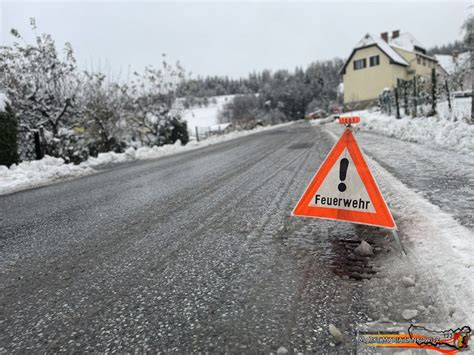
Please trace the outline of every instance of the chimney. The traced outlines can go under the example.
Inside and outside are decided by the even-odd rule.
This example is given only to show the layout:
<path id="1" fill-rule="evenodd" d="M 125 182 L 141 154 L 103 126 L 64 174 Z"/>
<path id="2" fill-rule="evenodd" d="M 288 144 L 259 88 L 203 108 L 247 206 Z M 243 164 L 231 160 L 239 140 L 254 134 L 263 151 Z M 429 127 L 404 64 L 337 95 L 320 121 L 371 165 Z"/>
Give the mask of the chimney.
<path id="1" fill-rule="evenodd" d="M 392 31 L 392 39 L 394 39 L 398 37 L 399 37 L 400 33 L 400 30 L 396 30 Z"/>
<path id="2" fill-rule="evenodd" d="M 386 42 L 388 42 L 388 32 L 385 32 L 381 33 L 381 38 Z"/>

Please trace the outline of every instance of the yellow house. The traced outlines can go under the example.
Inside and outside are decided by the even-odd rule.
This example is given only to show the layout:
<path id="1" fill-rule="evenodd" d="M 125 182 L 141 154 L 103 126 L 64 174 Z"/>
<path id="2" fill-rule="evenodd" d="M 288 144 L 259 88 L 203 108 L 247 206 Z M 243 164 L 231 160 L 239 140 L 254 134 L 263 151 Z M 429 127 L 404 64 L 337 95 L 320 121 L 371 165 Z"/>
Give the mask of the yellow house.
<path id="1" fill-rule="evenodd" d="M 391 89 L 397 85 L 397 79 L 410 80 L 416 75 L 430 77 L 432 68 L 436 67 L 437 59 L 428 55 L 425 48 L 409 33 L 401 33 L 397 30 L 391 33 L 385 32 L 378 37 L 367 33 L 355 47 L 341 70 L 344 86 L 344 105 L 356 108 L 366 107 L 375 101 L 385 88 Z"/>

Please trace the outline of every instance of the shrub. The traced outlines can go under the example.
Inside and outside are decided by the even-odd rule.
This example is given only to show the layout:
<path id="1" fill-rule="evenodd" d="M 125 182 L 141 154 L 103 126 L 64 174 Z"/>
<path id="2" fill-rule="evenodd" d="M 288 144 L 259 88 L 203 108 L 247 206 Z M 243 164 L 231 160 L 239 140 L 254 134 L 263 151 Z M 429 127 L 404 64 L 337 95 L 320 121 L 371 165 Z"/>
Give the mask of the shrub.
<path id="1" fill-rule="evenodd" d="M 189 139 L 188 129 L 187 126 L 187 122 L 182 120 L 178 118 L 173 118 L 171 121 L 172 128 L 171 135 L 171 143 L 175 143 L 178 140 L 180 140 L 182 145 L 186 145 L 188 143 Z"/>
<path id="2" fill-rule="evenodd" d="M 17 125 L 18 125 L 16 117 L 9 104 L 7 104 L 4 112 L 0 112 L 0 165 L 4 165 L 9 166 L 18 162 L 17 137 Z"/>

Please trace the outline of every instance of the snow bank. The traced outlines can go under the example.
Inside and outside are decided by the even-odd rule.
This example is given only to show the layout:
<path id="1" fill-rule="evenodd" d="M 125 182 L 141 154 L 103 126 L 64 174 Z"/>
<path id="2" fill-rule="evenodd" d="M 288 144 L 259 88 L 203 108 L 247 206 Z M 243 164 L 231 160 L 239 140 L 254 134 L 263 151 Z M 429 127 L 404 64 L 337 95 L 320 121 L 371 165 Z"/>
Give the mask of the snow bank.
<path id="1" fill-rule="evenodd" d="M 127 162 L 138 160 L 148 160 L 162 157 L 211 145 L 268 130 L 281 127 L 292 124 L 292 122 L 272 126 L 258 127 L 252 130 L 244 131 L 234 131 L 227 134 L 216 136 L 212 136 L 205 140 L 199 142 L 195 141 L 190 141 L 187 145 L 183 146 L 178 140 L 174 145 L 170 145 L 147 147 L 142 147 L 137 149 L 129 148 L 123 153 L 113 153 L 115 152 L 100 153 L 97 158 L 90 157 L 87 161 L 80 164 L 80 166 L 95 167 L 102 165 Z"/>
<path id="2" fill-rule="evenodd" d="M 361 117 L 360 128 L 374 131 L 389 136 L 412 142 L 418 142 L 428 144 L 433 144 L 437 146 L 467 154 L 474 154 L 474 125 L 471 125 L 458 118 L 463 117 L 469 117 L 465 110 L 467 100 L 470 108 L 470 99 L 462 99 L 462 105 L 455 106 L 452 113 L 445 109 L 446 104 L 444 102 L 439 108 L 439 115 L 431 117 L 419 117 L 417 118 L 405 117 L 396 120 L 394 116 L 389 116 L 379 111 L 361 111 L 357 112 Z M 456 117 L 457 121 L 453 121 L 454 117 Z"/>
<path id="3" fill-rule="evenodd" d="M 461 225 L 450 215 L 442 211 L 439 207 L 432 204 L 421 196 L 407 187 L 372 159 L 367 157 L 368 162 L 379 180 L 387 189 L 384 193 L 390 206 L 393 210 L 400 232 L 400 236 L 408 254 L 408 261 L 423 275 L 435 284 L 439 285 L 438 291 L 442 297 L 444 305 L 451 319 L 446 319 L 447 324 L 474 324 L 474 310 L 472 306 L 472 300 L 474 287 L 472 273 L 474 266 L 474 232 Z M 407 262 L 402 258 L 387 267 L 386 271 L 393 274 L 393 279 L 396 279 L 398 270 L 403 269 Z"/>
<path id="4" fill-rule="evenodd" d="M 40 160 L 23 162 L 17 165 L 12 165 L 9 170 L 6 166 L 0 165 L 0 193 L 6 193 L 23 189 L 35 186 L 39 186 L 56 180 L 86 175 L 94 172 L 94 170 L 86 166 L 68 164 L 61 158 L 57 158 L 46 156 Z"/>
<path id="5" fill-rule="evenodd" d="M 201 142 L 192 141 L 183 147 L 178 141 L 173 145 L 146 147 L 142 147 L 137 149 L 129 148 L 123 153 L 116 153 L 112 152 L 100 153 L 96 159 L 92 157 L 79 165 L 66 164 L 63 159 L 47 156 L 40 160 L 23 162 L 17 165 L 12 165 L 9 169 L 5 166 L 0 165 L 0 194 L 9 193 L 32 187 L 44 185 L 57 180 L 87 175 L 96 172 L 94 168 L 111 164 L 129 162 L 139 160 L 150 160 L 186 151 L 192 150 L 260 132 L 277 128 L 292 124 L 291 122 L 278 125 L 262 127 L 247 131 L 236 131 L 228 134 L 217 136 L 213 136 Z"/>
<path id="6" fill-rule="evenodd" d="M 6 109 L 6 105 L 8 104 L 10 105 L 11 103 L 7 97 L 4 93 L 0 93 L 0 112 L 4 112 Z"/>
<path id="7" fill-rule="evenodd" d="M 333 115 L 331 115 L 325 118 L 317 119 L 316 119 L 309 121 L 312 126 L 318 126 L 334 122 L 336 119 L 337 118 Z"/>

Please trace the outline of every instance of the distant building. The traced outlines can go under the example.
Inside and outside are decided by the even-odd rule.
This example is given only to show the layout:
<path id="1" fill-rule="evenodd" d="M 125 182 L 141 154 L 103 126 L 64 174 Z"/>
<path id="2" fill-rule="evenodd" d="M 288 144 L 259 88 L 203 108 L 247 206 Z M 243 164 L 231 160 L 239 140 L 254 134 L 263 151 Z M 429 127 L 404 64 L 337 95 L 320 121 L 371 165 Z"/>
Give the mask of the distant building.
<path id="1" fill-rule="evenodd" d="M 472 73 L 470 69 L 470 53 L 468 52 L 460 53 L 455 51 L 450 55 L 435 55 L 438 62 L 438 71 L 443 80 L 448 80 L 451 86 L 451 90 L 456 91 L 472 91 L 472 79 L 473 81 Z"/>
<path id="2" fill-rule="evenodd" d="M 385 32 L 378 36 L 367 34 L 357 43 L 341 70 L 344 86 L 344 104 L 357 108 L 363 108 L 374 102 L 385 88 L 394 88 L 397 84 L 397 79 L 411 80 L 415 75 L 429 77 L 433 68 L 437 67 L 437 59 L 427 54 L 426 48 L 409 33 L 401 33 L 397 30 L 390 33 Z"/>

